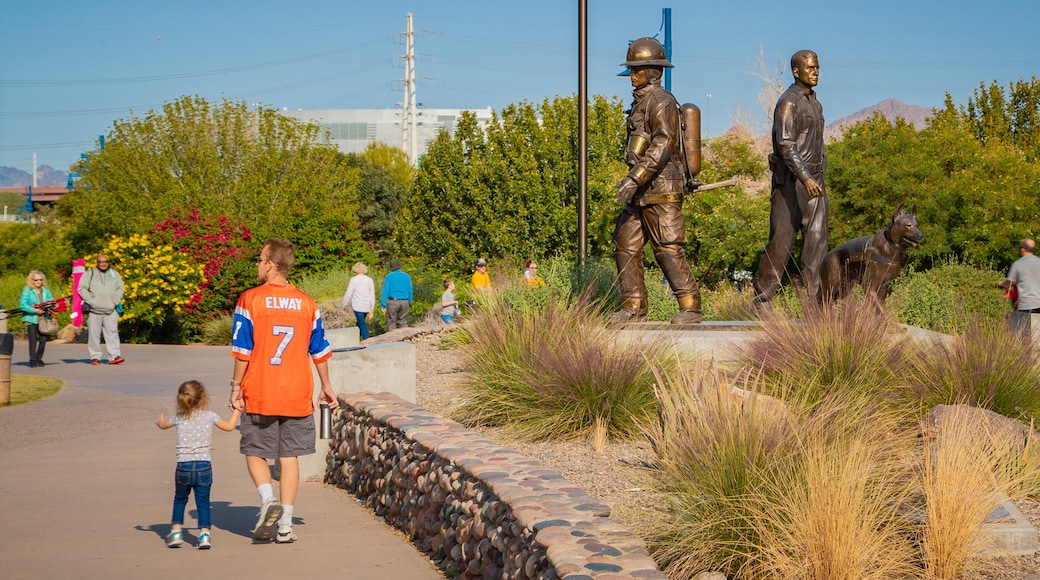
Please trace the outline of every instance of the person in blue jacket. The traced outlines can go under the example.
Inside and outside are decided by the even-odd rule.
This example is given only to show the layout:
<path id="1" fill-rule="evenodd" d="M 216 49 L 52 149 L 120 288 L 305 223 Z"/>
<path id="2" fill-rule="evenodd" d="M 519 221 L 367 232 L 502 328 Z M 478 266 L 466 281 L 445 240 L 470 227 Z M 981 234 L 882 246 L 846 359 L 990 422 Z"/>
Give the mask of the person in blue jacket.
<path id="1" fill-rule="evenodd" d="M 400 263 L 395 259 L 391 259 L 387 265 L 391 272 L 384 279 L 381 292 L 380 309 L 386 315 L 387 331 L 397 328 L 406 328 L 408 324 L 408 314 L 410 305 L 413 299 L 413 289 L 410 276 L 400 270 Z"/>

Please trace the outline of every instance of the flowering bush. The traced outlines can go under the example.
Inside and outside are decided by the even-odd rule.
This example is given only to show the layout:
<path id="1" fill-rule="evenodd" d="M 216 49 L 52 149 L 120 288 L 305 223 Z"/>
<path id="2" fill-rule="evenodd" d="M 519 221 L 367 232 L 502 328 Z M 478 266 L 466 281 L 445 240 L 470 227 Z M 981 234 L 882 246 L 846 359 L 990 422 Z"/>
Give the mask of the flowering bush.
<path id="1" fill-rule="evenodd" d="M 106 254 L 124 281 L 123 311 L 120 322 L 129 323 L 123 328 L 131 333 L 131 340 L 149 341 L 152 329 L 173 322 L 197 293 L 204 278 L 203 267 L 191 263 L 188 257 L 168 245 L 157 245 L 145 235 L 134 234 L 128 238 L 112 237 L 101 253 Z M 84 257 L 87 269 L 95 267 L 96 256 Z"/>
<path id="2" fill-rule="evenodd" d="M 181 316 L 184 331 L 190 338 L 199 335 L 206 321 L 231 311 L 240 293 L 255 283 L 254 257 L 257 249 L 251 246 L 253 236 L 244 224 L 232 220 L 225 216 L 213 218 L 201 216 L 199 210 L 192 210 L 186 214 L 176 215 L 155 225 L 149 234 L 155 243 L 169 245 L 184 255 L 193 263 L 201 266 L 204 278 L 197 291 L 188 301 Z"/>

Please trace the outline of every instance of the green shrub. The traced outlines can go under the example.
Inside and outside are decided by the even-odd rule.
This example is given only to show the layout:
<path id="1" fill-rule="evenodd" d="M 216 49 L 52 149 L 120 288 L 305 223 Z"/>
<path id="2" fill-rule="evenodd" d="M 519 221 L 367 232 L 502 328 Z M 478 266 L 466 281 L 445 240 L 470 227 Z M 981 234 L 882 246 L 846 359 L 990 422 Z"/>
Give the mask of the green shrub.
<path id="1" fill-rule="evenodd" d="M 949 262 L 926 271 L 904 273 L 893 285 L 886 305 L 900 321 L 906 324 L 948 334 L 954 334 L 965 331 L 974 318 L 984 324 L 994 324 L 1007 317 L 1011 306 L 996 285 L 1004 278 L 999 273 L 966 265 Z"/>
<path id="2" fill-rule="evenodd" d="M 350 280 L 353 275 L 351 269 L 354 263 L 344 264 L 337 268 L 314 273 L 305 273 L 298 275 L 291 275 L 292 281 L 298 288 L 319 302 L 326 301 L 335 301 L 339 303 L 345 293 Z M 370 269 L 369 275 L 374 281 L 378 279 Z"/>
<path id="3" fill-rule="evenodd" d="M 37 223 L 11 222 L 0 222 L 0 264 L 0 272 L 5 276 L 21 277 L 24 285 L 24 277 L 32 270 L 39 270 L 46 274 L 49 282 L 66 277 L 71 271 L 72 251 L 62 231 L 54 220 Z"/>

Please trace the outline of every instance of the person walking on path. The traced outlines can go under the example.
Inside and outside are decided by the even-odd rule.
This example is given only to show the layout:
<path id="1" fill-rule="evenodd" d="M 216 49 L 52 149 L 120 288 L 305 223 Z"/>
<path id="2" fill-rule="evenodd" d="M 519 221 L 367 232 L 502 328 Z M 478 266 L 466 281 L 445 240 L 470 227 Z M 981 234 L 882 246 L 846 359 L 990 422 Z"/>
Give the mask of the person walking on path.
<path id="1" fill-rule="evenodd" d="M 413 289 L 410 276 L 400 270 L 400 263 L 395 259 L 391 259 L 388 264 L 390 272 L 384 279 L 381 292 L 380 304 L 381 310 L 386 316 L 387 326 L 387 331 L 399 328 L 406 328 L 408 324 L 408 314 L 410 305 L 413 299 Z"/>
<path id="2" fill-rule="evenodd" d="M 253 536 L 255 540 L 288 543 L 298 540 L 293 528 L 295 501 L 299 485 L 299 456 L 315 453 L 314 386 L 309 366 L 313 362 L 321 383 L 320 399 L 334 409 L 339 405 L 330 382 L 327 361 L 332 355 L 316 301 L 289 283 L 287 278 L 295 259 L 293 243 L 281 238 L 270 238 L 263 246 L 257 264 L 257 278 L 261 285 L 244 292 L 237 303 L 234 314 L 231 357 L 235 358 L 229 405 L 243 412 L 240 449 L 262 504 Z M 275 499 L 268 460 L 277 460 L 280 468 L 279 500 Z"/>
<path id="3" fill-rule="evenodd" d="M 1015 311 L 1031 313 L 1040 313 L 1040 257 L 1035 256 L 1036 244 L 1034 240 L 1029 238 L 1020 240 L 1019 249 L 1020 258 L 1013 263 L 1008 273 L 1007 278 L 999 283 L 1000 287 L 1015 296 Z"/>
<path id="4" fill-rule="evenodd" d="M 125 359 L 121 355 L 120 341 L 118 331 L 119 313 L 117 309 L 123 299 L 124 285 L 118 273 L 110 267 L 108 257 L 104 254 L 98 254 L 95 266 L 81 278 L 78 293 L 83 302 L 89 304 L 89 311 L 87 319 L 88 333 L 88 351 L 92 365 L 100 365 L 102 356 L 100 341 L 103 334 L 109 357 L 109 364 L 113 365 L 123 363 Z"/>
<path id="5" fill-rule="evenodd" d="M 44 366 L 43 358 L 48 336 L 40 332 L 39 326 L 40 318 L 52 316 L 40 306 L 45 302 L 54 299 L 47 285 L 46 278 L 43 273 L 37 270 L 32 270 L 27 277 L 26 284 L 21 293 L 19 301 L 19 307 L 22 312 L 22 320 L 27 330 L 28 342 L 29 366 L 33 368 Z"/>
<path id="6" fill-rule="evenodd" d="M 343 311 L 346 312 L 349 305 L 355 316 L 361 340 L 369 339 L 369 333 L 367 321 L 371 319 L 375 306 L 375 299 L 374 284 L 371 278 L 367 276 L 367 265 L 358 262 L 351 268 L 355 275 L 351 279 L 342 300 Z"/>
<path id="7" fill-rule="evenodd" d="M 825 185 L 826 154 L 823 135 L 824 127 L 823 109 L 813 88 L 819 81 L 819 62 L 815 52 L 801 49 L 791 57 L 791 69 L 795 81 L 778 100 L 773 117 L 772 140 L 773 151 L 769 158 L 772 180 L 769 238 L 753 281 L 755 293 L 752 304 L 757 312 L 769 309 L 769 303 L 781 285 L 781 277 L 791 257 L 791 251 L 798 233 L 802 232 L 801 274 L 807 296 L 815 298 L 819 292 L 821 264 L 827 251 L 828 221 L 828 204 Z"/>
<path id="8" fill-rule="evenodd" d="M 155 424 L 162 430 L 177 426 L 175 490 L 170 532 L 165 539 L 167 547 L 176 548 L 183 544 L 183 529 L 184 515 L 189 495 L 194 489 L 198 520 L 199 534 L 196 547 L 202 550 L 211 549 L 211 515 L 210 496 L 213 479 L 211 457 L 212 425 L 226 432 L 233 431 L 239 421 L 240 411 L 234 408 L 229 420 L 222 420 L 217 413 L 208 410 L 209 397 L 203 384 L 193 380 L 180 384 L 177 397 L 177 413 L 169 420 L 161 413 Z"/>

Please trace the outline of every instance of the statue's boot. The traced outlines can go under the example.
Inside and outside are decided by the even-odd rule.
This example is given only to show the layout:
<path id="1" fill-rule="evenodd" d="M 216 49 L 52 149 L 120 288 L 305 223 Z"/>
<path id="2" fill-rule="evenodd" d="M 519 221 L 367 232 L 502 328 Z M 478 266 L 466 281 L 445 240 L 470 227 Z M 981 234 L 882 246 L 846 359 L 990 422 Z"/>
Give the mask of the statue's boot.
<path id="1" fill-rule="evenodd" d="M 621 324 L 629 322 L 639 322 L 645 320 L 648 312 L 648 302 L 644 299 L 623 299 L 620 311 L 609 314 L 607 318 L 608 324 L 612 325 Z"/>
<path id="2" fill-rule="evenodd" d="M 671 324 L 679 325 L 700 324 L 703 320 L 700 297 L 699 295 L 678 298 L 679 312 L 670 319 Z"/>

